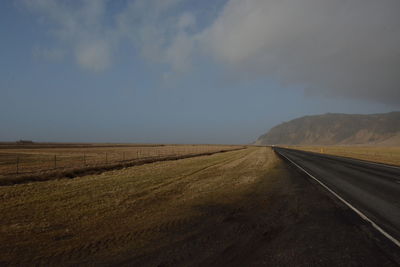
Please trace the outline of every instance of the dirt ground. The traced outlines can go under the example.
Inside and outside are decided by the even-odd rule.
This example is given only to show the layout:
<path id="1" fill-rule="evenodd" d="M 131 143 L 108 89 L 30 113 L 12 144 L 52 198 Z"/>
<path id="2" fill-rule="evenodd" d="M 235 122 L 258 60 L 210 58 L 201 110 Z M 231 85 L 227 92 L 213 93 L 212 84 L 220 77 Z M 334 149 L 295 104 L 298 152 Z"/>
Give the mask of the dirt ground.
<path id="1" fill-rule="evenodd" d="M 263 147 L 251 147 L 247 149 L 181 160 L 155 163 L 107 172 L 100 175 L 0 187 L 0 265 L 99 265 L 154 266 L 397 266 L 365 232 L 365 226 L 352 216 L 349 210 L 333 201 L 330 196 L 275 156 L 271 149 Z"/>

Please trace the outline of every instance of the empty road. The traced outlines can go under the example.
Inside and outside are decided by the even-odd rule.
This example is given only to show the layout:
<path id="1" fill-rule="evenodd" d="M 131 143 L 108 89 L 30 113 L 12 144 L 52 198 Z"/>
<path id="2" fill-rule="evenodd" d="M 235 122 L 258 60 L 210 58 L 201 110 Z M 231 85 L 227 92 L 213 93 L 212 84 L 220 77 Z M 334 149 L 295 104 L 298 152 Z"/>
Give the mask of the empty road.
<path id="1" fill-rule="evenodd" d="M 311 178 L 315 179 L 338 197 L 353 209 L 358 213 L 372 221 L 374 227 L 399 246 L 400 234 L 400 167 L 391 166 L 335 156 L 282 148 L 274 147 L 275 151 L 308 174 Z"/>

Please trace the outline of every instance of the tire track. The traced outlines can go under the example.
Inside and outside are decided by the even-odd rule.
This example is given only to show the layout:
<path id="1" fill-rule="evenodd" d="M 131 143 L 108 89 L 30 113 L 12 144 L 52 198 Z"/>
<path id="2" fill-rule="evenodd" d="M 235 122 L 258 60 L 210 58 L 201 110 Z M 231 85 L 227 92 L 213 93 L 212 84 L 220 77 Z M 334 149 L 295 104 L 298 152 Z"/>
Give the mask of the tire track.
<path id="1" fill-rule="evenodd" d="M 64 251 L 62 253 L 50 256 L 47 262 L 78 262 L 87 258 L 94 257 L 98 254 L 111 248 L 122 247 L 139 239 L 146 239 L 166 233 L 172 233 L 185 228 L 192 228 L 195 218 L 173 218 L 155 225 L 126 233 L 116 235 L 111 238 L 93 240 L 81 246 L 75 247 L 70 250 Z M 241 161 L 243 152 L 239 153 L 236 153 L 228 158 L 224 158 L 217 162 L 205 166 L 180 176 L 176 178 L 172 178 L 168 181 L 154 187 L 147 189 L 145 193 L 152 194 L 136 199 L 139 201 L 148 198 L 148 202 L 140 202 L 141 205 L 145 204 L 147 205 L 158 202 L 161 194 L 173 198 L 180 191 L 179 188 L 183 188 L 183 184 L 189 184 L 195 180 L 195 176 L 213 168 L 218 168 L 234 161 L 240 160 Z M 245 158 L 254 154 L 254 151 L 250 151 L 242 157 Z M 206 241 L 212 237 L 211 235 L 200 239 L 199 244 L 201 244 L 203 239 Z"/>
<path id="2" fill-rule="evenodd" d="M 157 196 L 159 197 L 163 195 L 165 196 L 172 195 L 173 192 L 177 193 L 177 191 L 182 191 L 183 185 L 191 183 L 192 181 L 187 180 L 187 178 L 192 177 L 210 169 L 222 166 L 240 157 L 242 153 L 236 153 L 227 159 L 223 158 L 222 160 L 215 163 L 208 164 L 208 165 L 197 169 L 193 171 L 182 175 L 177 177 L 172 177 L 167 180 L 156 185 L 148 188 L 136 194 L 131 195 L 129 198 L 121 202 L 121 205 L 124 205 L 132 199 L 134 199 L 134 201 L 131 205 L 134 203 L 141 204 L 150 204 L 158 200 L 153 196 Z"/>

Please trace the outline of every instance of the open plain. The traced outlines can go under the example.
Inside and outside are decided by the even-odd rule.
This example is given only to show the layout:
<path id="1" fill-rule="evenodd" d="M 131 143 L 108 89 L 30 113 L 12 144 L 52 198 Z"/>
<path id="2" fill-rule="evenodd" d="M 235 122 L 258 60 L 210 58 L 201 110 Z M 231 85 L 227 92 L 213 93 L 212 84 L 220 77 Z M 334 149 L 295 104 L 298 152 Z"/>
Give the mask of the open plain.
<path id="1" fill-rule="evenodd" d="M 367 228 L 348 208 L 336 202 L 319 187 L 311 183 L 308 179 L 286 164 L 268 147 L 250 147 L 246 149 L 180 160 L 159 162 L 70 179 L 62 179 L 0 187 L 0 226 L 0 265 L 89 265 L 93 264 L 139 266 L 310 266 L 392 266 L 396 265 L 369 236 Z"/>
<path id="2" fill-rule="evenodd" d="M 180 157 L 218 152 L 241 148 L 241 146 L 219 145 L 174 145 L 152 144 L 116 144 L 52 143 L 33 143 L 29 144 L 13 143 L 0 143 L 0 184 L 4 184 L 4 180 L 23 182 L 25 176 L 34 176 L 39 179 L 44 176 L 55 174 L 54 177 L 62 176 L 62 172 L 74 171 L 78 171 L 89 168 L 94 169 L 109 166 L 133 163 L 139 161 L 156 161 L 162 159 L 173 157 L 181 158 Z"/>

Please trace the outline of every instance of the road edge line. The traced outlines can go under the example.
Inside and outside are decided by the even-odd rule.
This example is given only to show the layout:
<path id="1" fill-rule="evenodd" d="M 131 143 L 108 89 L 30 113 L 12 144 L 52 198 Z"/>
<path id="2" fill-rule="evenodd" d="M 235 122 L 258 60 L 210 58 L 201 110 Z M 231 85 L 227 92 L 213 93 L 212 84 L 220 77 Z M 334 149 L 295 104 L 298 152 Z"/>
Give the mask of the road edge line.
<path id="1" fill-rule="evenodd" d="M 368 222 L 377 230 L 396 245 L 400 248 L 400 241 L 395 238 L 388 233 L 373 221 L 369 218 L 362 212 L 356 208 L 344 199 L 331 189 L 322 182 L 318 180 L 318 179 L 308 172 L 303 168 L 281 153 L 277 152 L 277 153 L 285 158 L 309 176 L 316 181 L 321 185 L 327 190 L 335 196 L 341 201 L 355 212 L 363 219 Z"/>

